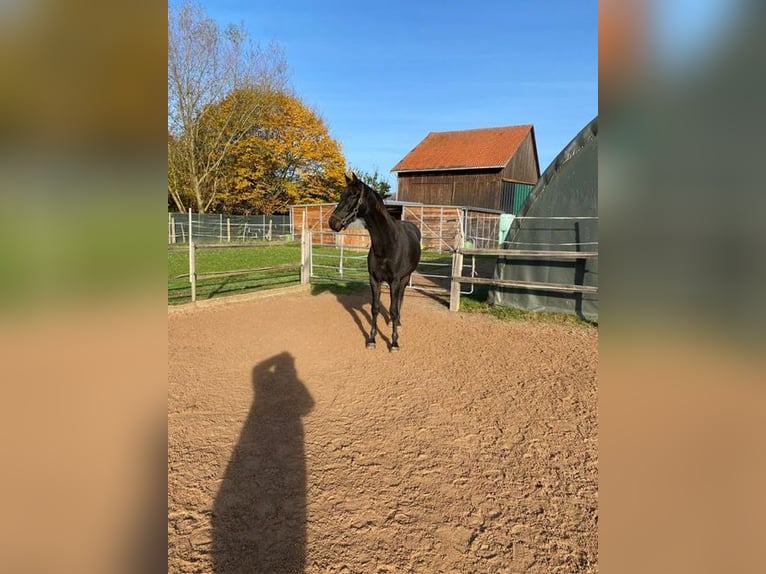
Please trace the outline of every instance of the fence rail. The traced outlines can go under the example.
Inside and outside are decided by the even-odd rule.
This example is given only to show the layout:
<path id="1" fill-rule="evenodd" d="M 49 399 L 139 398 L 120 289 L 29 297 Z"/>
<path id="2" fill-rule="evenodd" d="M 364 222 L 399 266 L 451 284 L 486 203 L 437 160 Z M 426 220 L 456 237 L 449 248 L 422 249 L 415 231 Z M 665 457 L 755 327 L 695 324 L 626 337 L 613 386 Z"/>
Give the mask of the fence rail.
<path id="1" fill-rule="evenodd" d="M 599 288 L 593 286 L 560 284 L 539 282 L 530 282 L 518 280 L 506 280 L 490 278 L 472 277 L 466 277 L 458 275 L 453 277 L 453 280 L 461 283 L 482 284 L 496 286 L 518 287 L 525 289 L 564 292 L 597 293 Z"/>
<path id="2" fill-rule="evenodd" d="M 281 265 L 266 266 L 255 268 L 237 270 L 227 271 L 213 272 L 197 273 L 197 278 L 208 278 L 227 277 L 251 274 L 257 272 L 279 270 L 296 269 L 300 266 L 297 264 L 279 264 Z"/>
<path id="3" fill-rule="evenodd" d="M 592 251 L 587 252 L 581 251 L 558 251 L 507 249 L 497 249 L 463 248 L 462 253 L 472 255 L 488 255 L 501 256 L 509 258 L 533 258 L 556 259 L 589 259 L 598 257 L 598 252 Z"/>

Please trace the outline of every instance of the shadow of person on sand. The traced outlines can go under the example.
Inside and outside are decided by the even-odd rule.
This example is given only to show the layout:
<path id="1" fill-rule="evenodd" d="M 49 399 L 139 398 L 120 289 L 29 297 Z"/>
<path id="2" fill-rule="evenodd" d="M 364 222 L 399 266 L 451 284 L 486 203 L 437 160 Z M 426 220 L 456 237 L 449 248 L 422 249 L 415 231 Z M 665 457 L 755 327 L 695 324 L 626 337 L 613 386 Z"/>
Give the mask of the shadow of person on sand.
<path id="1" fill-rule="evenodd" d="M 306 548 L 307 494 L 307 481 L 302 418 L 312 410 L 315 402 L 297 375 L 293 356 L 285 351 L 254 366 L 252 377 L 255 395 L 252 406 L 225 472 L 214 503 L 212 521 L 212 555 L 215 572 L 219 574 L 249 573 L 256 574 L 298 574 L 304 572 Z"/>

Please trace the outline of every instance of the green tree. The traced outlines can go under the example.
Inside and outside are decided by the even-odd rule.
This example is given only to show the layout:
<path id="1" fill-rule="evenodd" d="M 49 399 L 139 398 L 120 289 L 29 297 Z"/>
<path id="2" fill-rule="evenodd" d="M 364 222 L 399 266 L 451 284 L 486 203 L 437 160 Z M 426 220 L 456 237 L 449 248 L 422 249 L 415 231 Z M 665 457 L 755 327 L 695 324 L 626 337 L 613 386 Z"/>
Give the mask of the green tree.
<path id="1" fill-rule="evenodd" d="M 391 185 L 381 177 L 376 166 L 374 173 L 370 173 L 356 168 L 353 170 L 361 180 L 369 186 L 377 191 L 383 199 L 389 198 L 393 195 L 391 191 Z"/>

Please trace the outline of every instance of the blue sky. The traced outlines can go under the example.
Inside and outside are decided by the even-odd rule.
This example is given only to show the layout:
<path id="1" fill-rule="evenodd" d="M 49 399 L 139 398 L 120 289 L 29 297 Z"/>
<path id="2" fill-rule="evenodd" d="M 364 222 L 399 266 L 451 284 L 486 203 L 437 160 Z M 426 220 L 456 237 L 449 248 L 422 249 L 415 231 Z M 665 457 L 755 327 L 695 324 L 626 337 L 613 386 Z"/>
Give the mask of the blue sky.
<path id="1" fill-rule="evenodd" d="M 298 96 L 324 118 L 332 136 L 340 142 L 349 165 L 370 172 L 376 169 L 395 187 L 396 177 L 389 170 L 430 132 L 533 123 L 542 171 L 581 128 L 598 114 L 597 26 L 597 0 L 416 1 L 280 0 L 201 0 L 208 13 L 222 24 L 243 22 L 253 39 L 264 44 L 274 40 L 285 49 L 292 85 Z"/>

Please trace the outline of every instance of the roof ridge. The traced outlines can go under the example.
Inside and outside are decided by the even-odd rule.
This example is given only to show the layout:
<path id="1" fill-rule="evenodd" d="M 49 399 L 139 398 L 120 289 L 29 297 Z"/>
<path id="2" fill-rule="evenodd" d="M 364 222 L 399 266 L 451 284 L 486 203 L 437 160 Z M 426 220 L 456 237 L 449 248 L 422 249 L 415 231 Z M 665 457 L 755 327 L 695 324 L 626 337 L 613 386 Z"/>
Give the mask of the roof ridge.
<path id="1" fill-rule="evenodd" d="M 533 124 L 513 124 L 515 125 L 499 126 L 488 127 L 480 128 L 468 128 L 455 130 L 435 131 L 430 131 L 427 135 L 435 134 L 456 133 L 460 133 L 474 131 L 480 131 L 497 130 L 515 128 L 534 128 Z"/>

